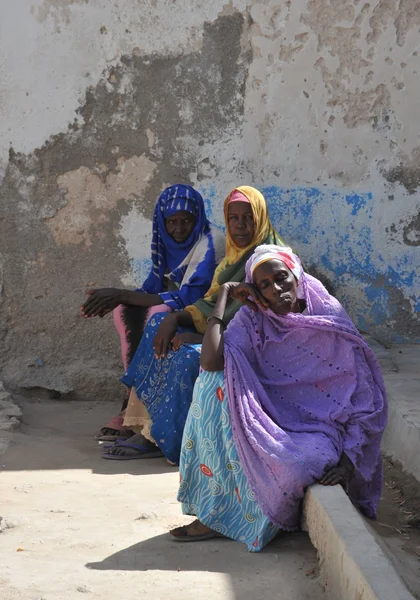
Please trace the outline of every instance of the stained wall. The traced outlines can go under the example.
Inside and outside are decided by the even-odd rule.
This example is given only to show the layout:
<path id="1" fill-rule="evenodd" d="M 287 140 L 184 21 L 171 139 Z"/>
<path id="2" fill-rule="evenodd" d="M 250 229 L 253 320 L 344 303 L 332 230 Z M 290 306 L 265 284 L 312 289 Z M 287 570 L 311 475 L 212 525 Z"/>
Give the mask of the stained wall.
<path id="1" fill-rule="evenodd" d="M 160 190 L 176 181 L 192 183 L 204 194 L 210 218 L 222 226 L 222 201 L 234 184 L 251 184 L 265 192 L 274 224 L 301 256 L 310 270 L 328 284 L 361 328 L 385 342 L 419 341 L 420 147 L 418 124 L 420 120 L 420 2 L 413 0 L 382 0 L 368 3 L 346 0 L 245 1 L 127 0 L 0 0 L 2 18 L 0 24 L 0 368 L 5 384 L 14 389 L 47 389 L 51 395 L 73 394 L 77 397 L 117 397 L 120 366 L 117 338 L 110 319 L 83 321 L 77 312 L 86 286 L 135 286 L 147 272 L 152 209 Z"/>

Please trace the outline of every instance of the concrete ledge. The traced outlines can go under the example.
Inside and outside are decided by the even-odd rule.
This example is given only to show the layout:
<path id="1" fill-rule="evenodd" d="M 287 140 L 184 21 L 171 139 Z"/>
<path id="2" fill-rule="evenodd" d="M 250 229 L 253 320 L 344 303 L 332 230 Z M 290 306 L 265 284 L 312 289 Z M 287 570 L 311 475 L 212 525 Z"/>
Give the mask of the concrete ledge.
<path id="1" fill-rule="evenodd" d="M 308 531 L 312 542 L 318 551 L 321 569 L 321 577 L 326 588 L 326 596 L 332 600 L 414 600 L 414 598 L 405 586 L 389 559 L 378 544 L 374 535 L 369 529 L 340 486 L 326 487 L 315 485 L 308 489 L 304 502 L 303 528 Z"/>

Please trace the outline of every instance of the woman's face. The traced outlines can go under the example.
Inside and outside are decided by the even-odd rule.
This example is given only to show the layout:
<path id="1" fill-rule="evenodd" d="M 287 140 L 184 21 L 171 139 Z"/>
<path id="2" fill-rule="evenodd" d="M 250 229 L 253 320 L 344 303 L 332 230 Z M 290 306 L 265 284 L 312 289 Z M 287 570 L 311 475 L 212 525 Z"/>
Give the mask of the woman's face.
<path id="1" fill-rule="evenodd" d="M 187 240 L 187 239 L 193 231 L 196 223 L 196 217 L 187 211 L 179 211 L 165 220 L 166 231 L 177 243 L 181 243 Z"/>
<path id="2" fill-rule="evenodd" d="M 297 286 L 297 282 L 293 274 L 281 260 L 274 259 L 261 264 L 256 268 L 253 275 L 254 283 L 266 301 L 273 312 L 280 315 L 284 315 L 290 312 L 298 312 Z"/>
<path id="3" fill-rule="evenodd" d="M 251 244 L 254 238 L 255 227 L 252 209 L 250 203 L 237 201 L 228 205 L 228 230 L 232 239 L 237 246 L 241 248 L 245 248 Z"/>

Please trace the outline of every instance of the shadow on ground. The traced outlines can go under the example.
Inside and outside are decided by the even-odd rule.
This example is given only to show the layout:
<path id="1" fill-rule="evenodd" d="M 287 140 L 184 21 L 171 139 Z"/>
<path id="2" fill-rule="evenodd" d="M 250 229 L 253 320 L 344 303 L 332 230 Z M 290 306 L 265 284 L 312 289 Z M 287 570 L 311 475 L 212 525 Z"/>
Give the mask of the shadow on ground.
<path id="1" fill-rule="evenodd" d="M 94 473 L 112 475 L 122 473 L 137 475 L 153 475 L 173 472 L 176 468 L 169 466 L 164 458 L 121 461 L 106 460 L 101 457 L 103 445 L 95 440 L 95 435 L 99 430 L 113 415 L 118 414 L 119 404 L 94 402 L 42 400 L 29 399 L 22 397 L 14 397 L 14 400 L 23 411 L 22 427 L 11 435 L 6 436 L 11 440 L 7 457 L 2 460 L 2 468 L 7 471 L 63 469 L 89 469 Z M 26 447 L 26 452 L 14 452 L 13 448 L 18 446 L 21 450 Z"/>
<path id="2" fill-rule="evenodd" d="M 298 580 L 315 579 L 318 575 L 318 566 L 313 562 L 314 550 L 306 533 L 281 533 L 262 553 L 248 553 L 245 546 L 227 539 L 215 539 L 200 543 L 181 543 L 172 541 L 167 534 L 157 536 L 136 544 L 109 556 L 100 562 L 87 563 L 86 568 L 103 571 L 165 571 L 169 572 L 202 571 L 224 573 L 229 576 L 235 598 L 243 600 L 270 597 L 274 590 L 278 589 L 278 598 L 288 598 L 287 588 L 294 589 Z M 290 574 L 286 581 L 279 579 L 279 569 Z M 301 566 L 296 564 L 296 556 L 300 556 Z M 303 591 L 302 599 L 309 598 Z M 232 558 L 227 560 L 227 554 Z M 308 564 L 314 565 L 308 569 Z"/>

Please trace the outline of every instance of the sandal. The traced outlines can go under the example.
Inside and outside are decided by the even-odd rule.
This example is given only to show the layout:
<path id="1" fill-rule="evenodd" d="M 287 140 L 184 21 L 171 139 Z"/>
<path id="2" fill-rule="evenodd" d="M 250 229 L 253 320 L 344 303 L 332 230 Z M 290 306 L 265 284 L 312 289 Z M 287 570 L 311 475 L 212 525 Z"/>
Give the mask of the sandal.
<path id="1" fill-rule="evenodd" d="M 149 458 L 156 458 L 164 456 L 162 452 L 157 446 L 149 445 L 141 445 L 127 442 L 123 440 L 117 440 L 112 446 L 107 446 L 101 457 L 108 460 L 117 460 L 121 461 L 128 460 L 133 460 Z M 114 454 L 109 451 L 112 448 L 129 448 L 137 451 L 137 453 L 132 455 L 126 454 Z"/>
<path id="2" fill-rule="evenodd" d="M 197 519 L 188 525 L 179 527 L 174 529 L 170 531 L 171 538 L 175 541 L 180 542 L 194 542 L 203 541 L 215 538 L 223 538 L 226 536 L 208 528 Z M 197 527 L 197 525 L 203 526 L 210 530 L 206 532 L 200 533 L 194 535 L 188 532 Z"/>

